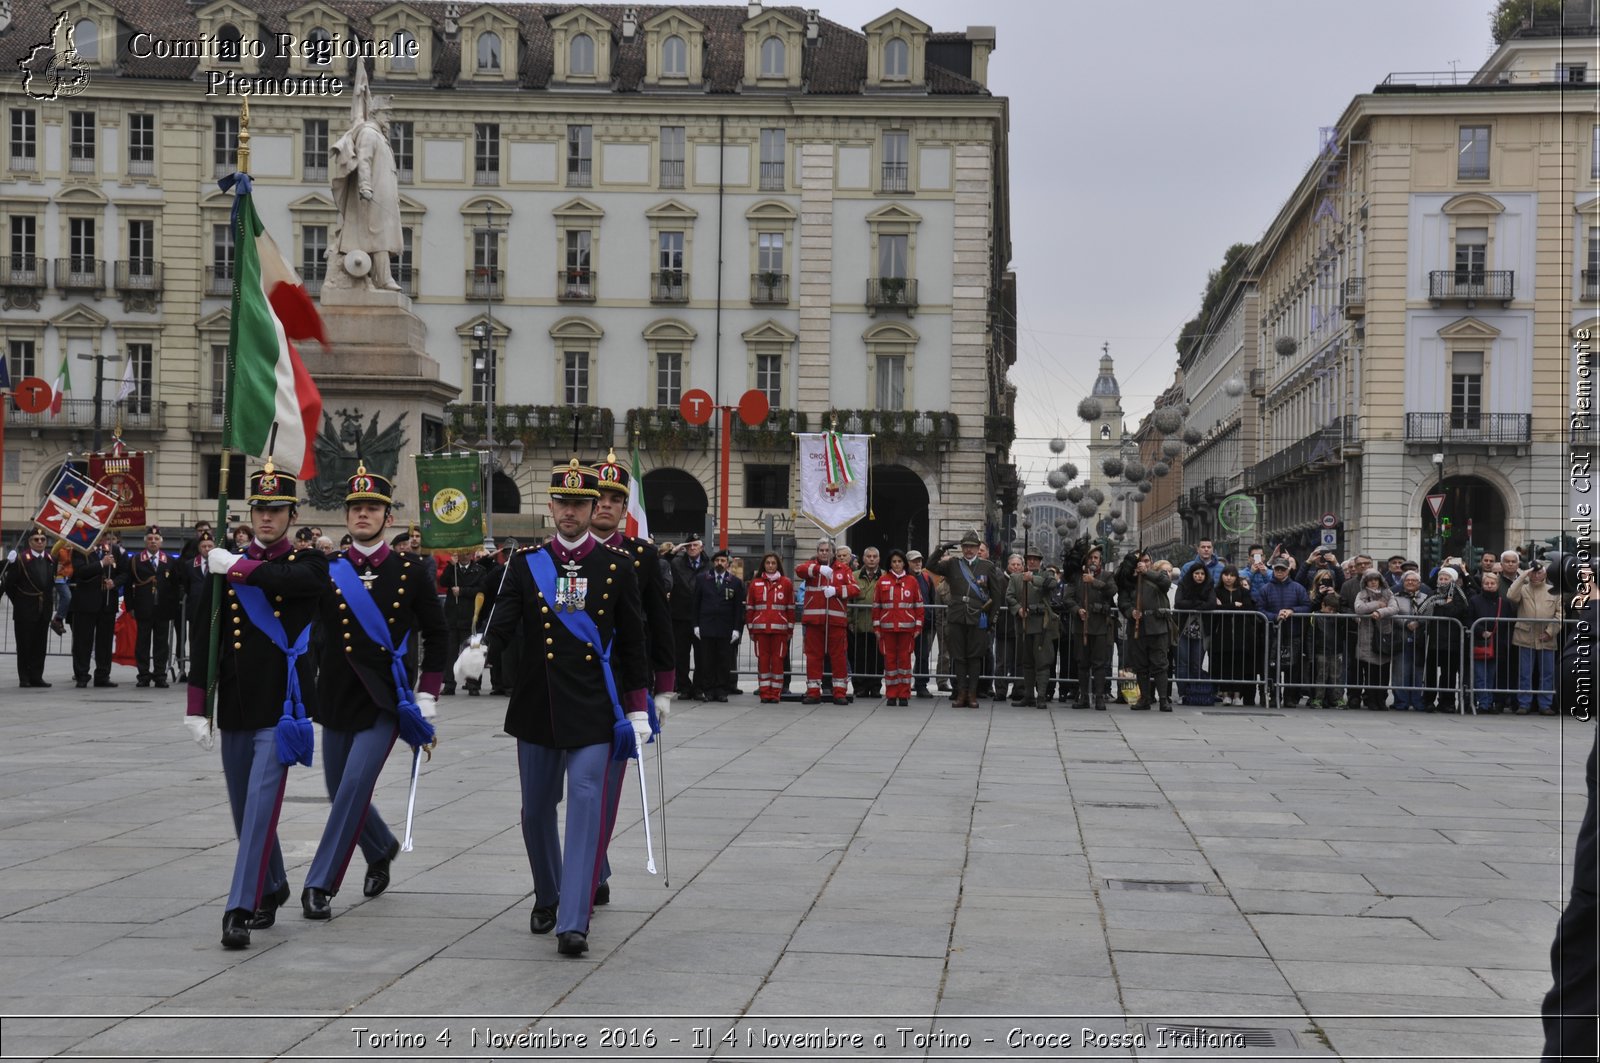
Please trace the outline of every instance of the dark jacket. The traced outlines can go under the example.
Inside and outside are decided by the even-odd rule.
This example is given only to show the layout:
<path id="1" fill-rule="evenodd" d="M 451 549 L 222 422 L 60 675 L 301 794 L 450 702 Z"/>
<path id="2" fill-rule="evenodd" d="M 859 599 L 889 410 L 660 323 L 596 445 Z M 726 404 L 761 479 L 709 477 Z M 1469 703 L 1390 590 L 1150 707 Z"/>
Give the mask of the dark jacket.
<path id="1" fill-rule="evenodd" d="M 659 554 L 654 544 L 646 540 L 628 536 L 618 531 L 606 543 L 632 557 L 645 620 L 649 662 L 653 673 L 652 691 L 657 694 L 674 692 L 676 679 L 675 638 L 673 634 L 668 590 L 671 568 L 660 563 Z"/>
<path id="2" fill-rule="evenodd" d="M 129 579 L 124 592 L 129 610 L 137 620 L 173 620 L 178 616 L 189 578 L 177 560 L 162 551 L 146 560 L 146 551 L 141 550 L 129 554 Z"/>
<path id="3" fill-rule="evenodd" d="M 1306 613 L 1310 611 L 1309 598 L 1305 587 L 1290 578 L 1280 581 L 1274 578 L 1258 589 L 1252 585 L 1251 594 L 1257 604 L 1258 611 L 1267 617 L 1270 622 L 1275 622 L 1277 614 L 1285 608 L 1295 613 Z"/>
<path id="4" fill-rule="evenodd" d="M 312 717 L 326 728 L 347 732 L 363 731 L 378 721 L 380 713 L 396 713 L 398 696 L 389 653 L 365 632 L 342 593 L 330 580 L 326 586 L 321 617 L 324 643 L 318 676 L 318 708 Z M 431 557 L 399 554 L 383 545 L 368 561 L 354 547 L 329 559 L 329 569 L 343 559 L 352 564 L 357 574 L 375 573 L 369 589 L 395 646 L 407 642 L 406 669 L 409 685 L 437 695 L 445 663 L 445 618 L 435 590 L 434 565 Z M 415 647 L 421 639 L 420 666 Z"/>
<path id="5" fill-rule="evenodd" d="M 1174 596 L 1173 607 L 1181 612 L 1177 619 L 1180 634 L 1187 631 L 1191 620 L 1198 620 L 1202 634 L 1210 634 L 1210 617 L 1205 615 L 1195 617 L 1194 613 L 1209 614 L 1215 608 L 1216 586 L 1210 577 L 1198 585 L 1186 575 L 1178 581 Z"/>
<path id="6" fill-rule="evenodd" d="M 1172 617 L 1168 592 L 1172 582 L 1170 575 L 1158 569 L 1150 568 L 1142 574 L 1134 574 L 1132 584 L 1126 595 L 1119 595 L 1119 600 L 1130 619 L 1129 634 L 1139 638 L 1170 638 Z M 1143 615 L 1136 619 L 1131 616 L 1136 609 Z"/>
<path id="7" fill-rule="evenodd" d="M 964 566 L 962 557 L 958 553 L 929 568 L 947 580 L 949 592 L 948 624 L 978 626 L 981 619 L 990 625 L 1001 607 L 1006 588 L 1004 575 L 990 560 L 979 557 Z M 967 580 L 965 571 L 971 571 L 972 581 Z"/>
<path id="8" fill-rule="evenodd" d="M 250 622 L 235 592 L 229 589 L 217 621 L 223 625 L 219 642 L 217 707 L 217 725 L 224 730 L 257 730 L 275 726 L 282 713 L 287 689 L 287 669 L 284 656 L 270 638 Z M 290 550 L 285 539 L 239 581 L 261 589 L 277 612 L 291 645 L 317 614 L 327 589 L 327 559 L 318 550 Z M 195 615 L 191 630 L 188 686 L 204 690 L 209 678 L 209 652 L 213 591 L 219 580 L 208 578 L 199 583 L 199 591 L 193 597 Z M 315 670 L 309 651 L 296 662 L 303 699 L 309 712 L 316 707 Z M 262 559 L 259 548 L 252 551 Z"/>
<path id="9" fill-rule="evenodd" d="M 1093 637 L 1111 636 L 1115 633 L 1116 588 L 1110 573 L 1103 570 L 1090 581 L 1084 581 L 1081 574 L 1075 579 L 1062 581 L 1060 585 L 1060 598 L 1062 602 L 1062 614 L 1067 622 L 1067 636 L 1081 641 L 1086 634 Z M 1079 619 L 1079 609 L 1086 611 L 1086 619 Z"/>
<path id="10" fill-rule="evenodd" d="M 3 593 L 11 600 L 13 615 L 19 624 L 36 621 L 52 616 L 53 604 L 53 584 L 55 569 L 54 559 L 47 553 L 35 554 L 31 551 L 22 551 L 7 568 Z"/>
<path id="11" fill-rule="evenodd" d="M 675 554 L 670 561 L 673 577 L 670 589 L 670 613 L 673 621 L 692 624 L 695 619 L 695 584 L 698 577 L 712 568 L 710 560 L 703 551 L 697 561 L 691 561 L 687 553 Z"/>
<path id="12" fill-rule="evenodd" d="M 89 554 L 78 553 L 74 555 L 71 579 L 72 598 L 69 609 L 72 614 L 93 613 L 115 613 L 128 573 L 126 557 L 118 545 L 101 545 Z M 107 576 L 113 581 L 113 588 L 105 589 L 102 582 Z M 112 559 L 112 566 L 108 569 L 103 566 L 102 557 Z"/>
<path id="13" fill-rule="evenodd" d="M 695 622 L 703 638 L 717 638 L 725 641 L 744 627 L 745 593 L 742 581 L 730 573 L 724 573 L 719 585 L 714 568 L 700 576 L 695 585 Z"/>
<path id="14" fill-rule="evenodd" d="M 485 598 L 479 617 L 486 616 L 491 604 L 490 595 L 485 586 L 489 573 L 476 563 L 453 560 L 445 566 L 439 578 L 439 585 L 443 593 L 443 606 L 446 623 L 451 629 L 465 632 L 472 625 L 476 596 L 484 592 Z"/>
<path id="15" fill-rule="evenodd" d="M 491 656 L 511 642 L 521 621 L 526 643 L 506 714 L 505 732 L 518 739 L 557 749 L 571 749 L 611 742 L 616 721 L 598 650 L 573 633 L 538 589 L 528 562 L 531 546 L 513 555 L 487 636 Z M 649 677 L 643 613 L 631 557 L 590 538 L 575 552 L 576 576 L 588 580 L 583 609 L 594 622 L 603 642 L 609 642 L 614 683 L 624 711 L 644 711 Z M 560 544 L 554 540 L 537 550 L 551 553 L 559 573 L 565 571 Z"/>

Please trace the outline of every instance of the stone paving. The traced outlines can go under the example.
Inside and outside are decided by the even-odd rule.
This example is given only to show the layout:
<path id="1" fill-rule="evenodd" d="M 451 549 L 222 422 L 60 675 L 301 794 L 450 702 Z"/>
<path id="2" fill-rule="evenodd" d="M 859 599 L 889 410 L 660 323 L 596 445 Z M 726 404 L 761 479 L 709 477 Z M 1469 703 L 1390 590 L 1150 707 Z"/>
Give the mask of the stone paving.
<path id="1" fill-rule="evenodd" d="M 666 741 L 667 838 L 654 818 L 657 876 L 647 874 L 636 782 L 631 771 L 612 853 L 614 902 L 595 913 L 587 957 L 559 958 L 553 939 L 528 934 L 531 881 L 520 837 L 513 743 L 501 733 L 503 698 L 442 699 L 442 744 L 421 772 L 414 851 L 397 859 L 388 893 L 361 899 L 359 856 L 329 923 L 305 922 L 294 903 L 243 952 L 218 946 L 221 906 L 235 851 L 216 753 L 201 753 L 180 729 L 181 691 L 135 690 L 126 668 L 119 689 L 75 691 L 59 657 L 50 660 L 53 689 L 0 692 L 0 1043 L 5 1057 L 230 1058 L 1096 1058 L 1537 1059 L 1548 946 L 1567 884 L 1590 728 L 1561 719 L 1182 708 L 1169 714 L 951 706 L 943 698 L 896 709 L 865 699 L 847 707 L 759 706 L 751 696 L 678 708 Z M 326 813 L 319 765 L 292 771 L 279 830 L 296 898 Z M 376 802 L 397 830 L 403 825 L 409 761 L 401 749 L 383 775 Z M 1160 1025 L 1202 1027 L 1210 1048 L 1161 1034 Z"/>

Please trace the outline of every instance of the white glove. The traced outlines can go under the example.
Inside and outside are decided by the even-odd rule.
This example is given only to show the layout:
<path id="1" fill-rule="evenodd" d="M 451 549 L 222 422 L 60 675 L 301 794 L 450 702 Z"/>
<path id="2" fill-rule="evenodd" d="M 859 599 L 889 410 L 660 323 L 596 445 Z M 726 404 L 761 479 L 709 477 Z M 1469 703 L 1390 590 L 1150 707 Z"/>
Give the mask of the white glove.
<path id="1" fill-rule="evenodd" d="M 6 558 L 7 562 L 15 562 L 18 556 L 17 551 L 14 549 L 9 551 Z"/>
<path id="2" fill-rule="evenodd" d="M 213 547 L 208 554 L 206 560 L 208 571 L 214 575 L 226 575 L 234 564 L 239 560 L 241 555 L 232 553 L 220 547 Z"/>
<path id="3" fill-rule="evenodd" d="M 830 584 L 821 586 L 821 593 L 825 599 L 830 599 L 834 597 L 836 593 L 836 588 Z"/>
<path id="4" fill-rule="evenodd" d="M 480 680 L 486 667 L 487 651 L 481 636 L 475 635 L 461 651 L 454 665 L 454 676 L 458 685 L 465 685 L 469 680 L 474 681 Z"/>
<path id="5" fill-rule="evenodd" d="M 670 713 L 674 695 L 670 693 L 663 693 L 654 696 L 654 704 L 658 720 L 664 723 Z"/>
<path id="6" fill-rule="evenodd" d="M 649 721 L 648 714 L 644 712 L 631 712 L 627 714 L 627 718 L 632 725 L 637 743 L 641 749 L 646 744 L 653 740 L 653 735 Z"/>
<path id="7" fill-rule="evenodd" d="M 737 630 L 731 634 L 731 643 L 737 644 L 740 640 L 741 635 Z"/>
<path id="8" fill-rule="evenodd" d="M 701 631 L 699 626 L 695 626 L 693 630 L 693 635 L 695 639 L 699 639 L 701 636 Z"/>
<path id="9" fill-rule="evenodd" d="M 431 720 L 437 717 L 437 699 L 435 695 L 424 692 L 418 692 L 415 696 L 416 703 L 424 720 Z"/>
<path id="10" fill-rule="evenodd" d="M 205 716 L 198 715 L 185 715 L 184 722 L 191 736 L 200 748 L 205 751 L 213 750 L 215 743 L 215 739 Z"/>

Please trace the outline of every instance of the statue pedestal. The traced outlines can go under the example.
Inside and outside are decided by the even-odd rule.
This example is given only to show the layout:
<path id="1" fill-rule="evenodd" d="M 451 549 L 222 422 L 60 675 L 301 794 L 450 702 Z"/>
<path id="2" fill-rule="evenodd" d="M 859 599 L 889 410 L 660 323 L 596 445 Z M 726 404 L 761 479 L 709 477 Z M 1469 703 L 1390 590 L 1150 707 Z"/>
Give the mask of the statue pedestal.
<path id="1" fill-rule="evenodd" d="M 416 519 L 420 512 L 413 456 L 422 449 L 424 415 L 442 421 L 444 405 L 455 400 L 460 389 L 440 380 L 439 363 L 425 350 L 426 325 L 409 309 L 410 301 L 403 293 L 362 291 L 322 300 L 321 313 L 329 340 L 328 349 L 308 341 L 301 350 L 302 357 L 323 398 L 323 420 L 316 442 L 318 476 L 306 488 L 310 496 L 309 514 L 302 512 L 302 521 L 341 526 L 346 480 L 363 460 L 368 470 L 391 478 L 396 488 L 395 526 L 399 528 Z M 346 301 L 359 295 L 361 302 Z"/>

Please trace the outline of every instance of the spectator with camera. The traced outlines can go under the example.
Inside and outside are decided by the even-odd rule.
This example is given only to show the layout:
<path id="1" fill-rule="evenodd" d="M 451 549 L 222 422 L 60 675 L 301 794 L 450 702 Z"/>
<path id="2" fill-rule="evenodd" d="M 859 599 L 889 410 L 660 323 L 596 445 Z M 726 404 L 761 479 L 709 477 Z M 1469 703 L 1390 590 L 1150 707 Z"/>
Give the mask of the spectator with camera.
<path id="1" fill-rule="evenodd" d="M 1536 564 L 1518 575 L 1506 592 L 1506 601 L 1515 606 L 1518 621 L 1513 627 L 1512 641 L 1518 663 L 1516 715 L 1527 715 L 1536 708 L 1541 715 L 1556 715 L 1553 703 L 1556 648 L 1559 643 L 1561 608 L 1560 598 L 1550 585 L 1544 568 Z"/>

